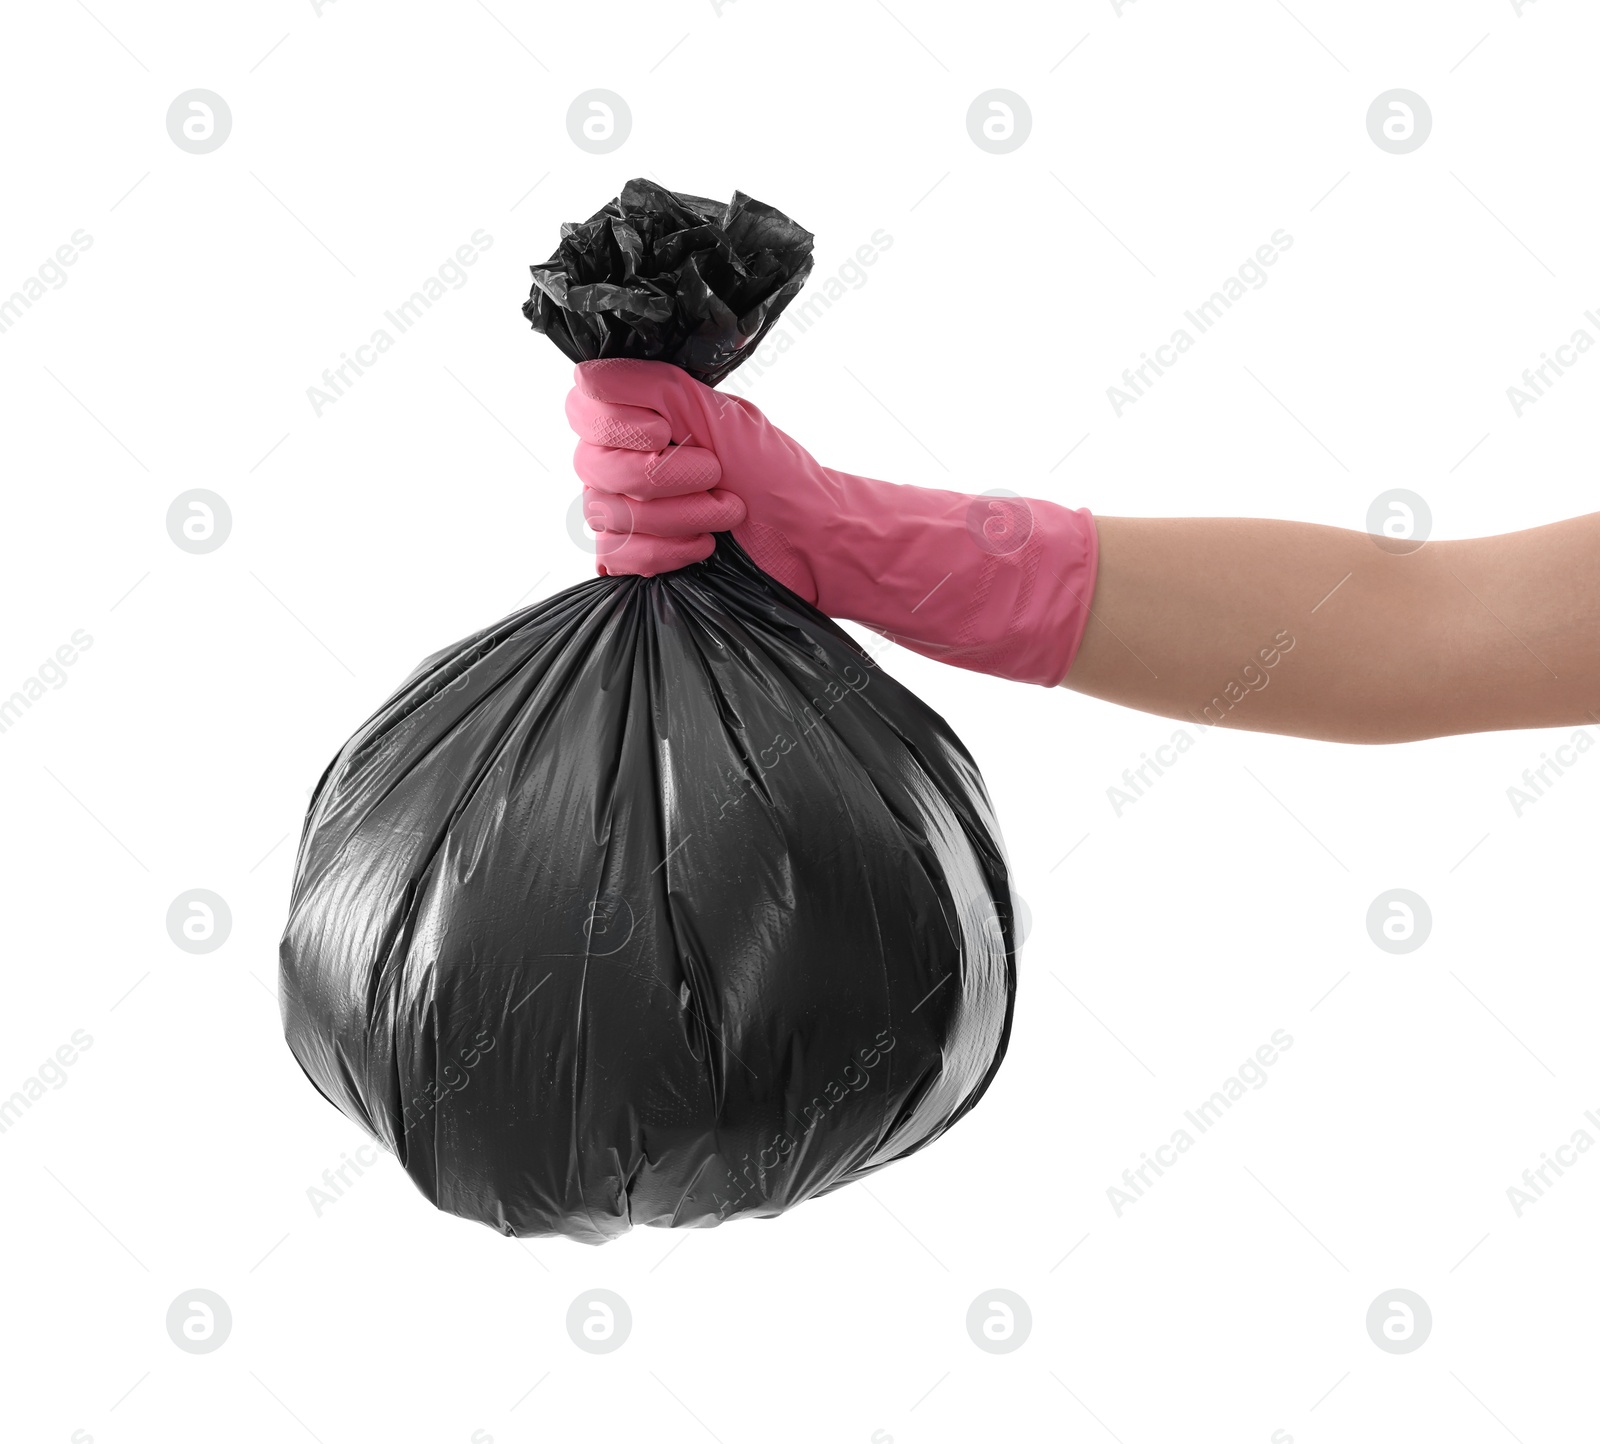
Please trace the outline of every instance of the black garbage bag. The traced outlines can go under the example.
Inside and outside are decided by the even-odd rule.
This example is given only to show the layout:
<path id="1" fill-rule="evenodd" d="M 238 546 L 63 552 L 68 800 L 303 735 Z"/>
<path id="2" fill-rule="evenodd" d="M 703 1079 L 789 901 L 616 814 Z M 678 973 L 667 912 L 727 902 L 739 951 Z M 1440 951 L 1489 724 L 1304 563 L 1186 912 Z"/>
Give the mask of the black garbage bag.
<path id="1" fill-rule="evenodd" d="M 741 1215 L 772 1216 L 924 1147 L 978 1102 L 1006 1052 L 1016 985 L 1008 868 L 978 768 L 948 728 L 830 620 L 759 571 L 728 535 L 708 560 L 667 576 L 596 578 L 523 610 L 429 658 L 343 748 L 318 785 L 304 826 L 281 958 L 281 1005 L 288 1044 L 318 1090 L 393 1152 L 432 1203 L 512 1235 L 560 1234 L 599 1243 L 636 1225 L 703 1226 Z"/>
<path id="2" fill-rule="evenodd" d="M 755 348 L 785 306 L 801 288 L 812 267 L 812 234 L 776 210 L 739 192 L 727 206 L 637 179 L 586 222 L 565 224 L 557 252 L 541 266 L 531 267 L 534 285 L 522 313 L 573 361 L 623 357 L 664 360 L 681 366 L 707 385 L 714 385 Z"/>

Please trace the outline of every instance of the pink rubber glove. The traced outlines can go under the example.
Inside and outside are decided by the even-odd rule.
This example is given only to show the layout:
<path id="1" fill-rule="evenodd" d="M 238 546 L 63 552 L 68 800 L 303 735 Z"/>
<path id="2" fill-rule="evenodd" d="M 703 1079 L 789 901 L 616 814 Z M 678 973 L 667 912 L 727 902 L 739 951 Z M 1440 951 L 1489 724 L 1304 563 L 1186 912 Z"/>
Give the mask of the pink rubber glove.
<path id="1" fill-rule="evenodd" d="M 1090 512 L 1004 495 L 975 496 L 877 481 L 825 468 L 746 400 L 710 389 L 674 365 L 615 358 L 579 364 L 567 405 L 568 421 L 580 438 L 574 465 L 585 486 L 585 515 L 598 534 L 598 570 L 605 574 L 657 575 L 710 556 L 714 532 L 730 530 L 757 566 L 827 614 L 860 622 L 921 653 L 952 665 L 1053 687 L 1065 678 L 1084 634 L 1095 582 L 1098 537 Z"/>

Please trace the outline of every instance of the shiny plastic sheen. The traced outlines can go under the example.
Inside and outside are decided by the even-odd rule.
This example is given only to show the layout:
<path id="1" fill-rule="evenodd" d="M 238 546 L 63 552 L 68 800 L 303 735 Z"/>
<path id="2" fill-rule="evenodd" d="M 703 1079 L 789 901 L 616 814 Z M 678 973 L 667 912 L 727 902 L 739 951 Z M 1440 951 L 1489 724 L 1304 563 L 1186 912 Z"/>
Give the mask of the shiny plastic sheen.
<path id="1" fill-rule="evenodd" d="M 975 1105 L 1001 1062 L 1010 1032 L 1016 980 L 1009 880 L 997 827 L 976 764 L 941 719 L 888 676 L 833 622 L 765 576 L 723 535 L 712 558 L 669 576 L 597 578 L 526 609 L 428 659 L 344 748 L 321 779 L 305 823 L 281 959 L 281 1006 L 288 1043 L 317 1089 L 394 1153 L 426 1197 L 441 1209 L 519 1236 L 558 1234 L 600 1243 L 638 1224 L 703 1227 L 740 1215 L 772 1216 L 924 1147 Z"/>
<path id="2" fill-rule="evenodd" d="M 766 332 L 803 285 L 812 267 L 813 235 L 779 211 L 738 191 L 726 206 L 636 177 L 587 222 L 564 224 L 558 250 L 542 265 L 530 268 L 534 283 L 522 314 L 574 361 L 619 357 L 658 359 L 678 365 L 713 387 L 758 347 Z"/>
<path id="3" fill-rule="evenodd" d="M 705 1227 L 739 1215 L 773 1216 L 925 1146 L 978 1102 L 1009 1040 L 1016 982 L 1011 896 L 999 834 L 977 766 L 941 719 L 885 674 L 836 624 L 758 569 L 726 534 L 706 561 L 665 576 L 605 578 L 574 587 L 429 658 L 347 745 L 322 777 L 305 822 L 281 961 L 280 1003 L 289 1046 L 318 1090 L 387 1146 L 437 1207 L 517 1236 L 558 1234 L 600 1243 L 638 1224 Z M 727 207 L 634 179 L 589 222 L 565 227 L 559 252 L 538 269 L 525 315 L 576 361 L 617 354 L 671 360 L 713 384 L 748 356 L 810 271 L 812 235 L 777 211 L 738 193 Z"/>

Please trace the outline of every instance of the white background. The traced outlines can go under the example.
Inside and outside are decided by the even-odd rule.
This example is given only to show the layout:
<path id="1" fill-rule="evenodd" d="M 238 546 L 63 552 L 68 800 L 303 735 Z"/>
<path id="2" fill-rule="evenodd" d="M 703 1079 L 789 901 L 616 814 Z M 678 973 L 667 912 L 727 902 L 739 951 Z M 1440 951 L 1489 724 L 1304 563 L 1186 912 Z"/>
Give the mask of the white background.
<path id="1" fill-rule="evenodd" d="M 3 1436 L 20 1440 L 844 1440 L 1565 1440 L 1592 1435 L 1600 1155 L 1587 1154 L 1519 1218 L 1505 1192 L 1596 1108 L 1592 753 L 1517 817 L 1505 790 L 1571 729 L 1368 749 L 1212 732 L 1119 818 L 1106 791 L 1174 726 L 1076 697 L 975 677 L 896 651 L 885 663 L 947 717 L 985 767 L 1031 918 L 1011 1054 L 981 1108 L 933 1149 L 786 1218 L 679 1235 L 643 1229 L 605 1248 L 504 1238 L 432 1211 L 387 1156 L 317 1215 L 307 1193 L 364 1138 L 307 1085 L 280 1038 L 274 963 L 306 792 L 341 743 L 424 654 L 590 574 L 563 521 L 576 489 L 562 407 L 570 367 L 518 314 L 533 263 L 636 173 L 706 196 L 746 189 L 817 232 L 816 287 L 880 227 L 893 241 L 866 277 L 744 391 L 828 464 L 901 481 L 1013 490 L 1114 514 L 1271 515 L 1362 528 L 1373 497 L 1401 485 L 1427 498 L 1438 537 L 1509 531 L 1593 508 L 1594 356 L 1517 418 L 1505 390 L 1600 305 L 1592 177 L 1594 14 L 1574 0 L 1330 4 L 1330 0 L 936 5 L 679 1 L 555 9 L 513 0 L 227 6 L 97 0 L 6 12 L 4 295 L 83 227 L 94 244 L 0 339 L 6 490 L 0 695 L 10 695 L 79 627 L 93 644 L 0 739 L 7 930 L 0 1098 L 83 1028 L 94 1042 L 0 1139 L 4 1229 Z M 1295 244 L 1223 321 L 1119 419 L 1105 389 L 1281 226 Z M 1120 1218 L 1106 1192 L 1278 1028 L 1295 1040 L 1256 1090 Z M 494 244 L 449 294 L 319 418 L 305 391 L 480 227 Z M 1433 1332 L 1413 1354 L 1381 1352 L 1364 1327 L 1369 1303 L 1398 1286 L 1429 1301 Z M 596 86 L 626 97 L 633 130 L 614 154 L 590 155 L 568 138 L 568 104 Z M 226 498 L 233 528 L 219 550 L 191 556 L 167 537 L 168 504 L 196 486 Z M 195 86 L 226 98 L 233 131 L 212 154 L 189 155 L 167 136 L 168 104 Z M 234 1322 L 220 1350 L 193 1356 L 167 1337 L 168 1304 L 193 1287 L 222 1295 Z M 168 904 L 195 887 L 226 898 L 233 926 L 222 948 L 196 957 L 168 939 Z M 633 1334 L 604 1357 L 568 1340 L 567 1306 L 595 1286 L 629 1301 Z M 1367 106 L 1394 86 L 1427 98 L 1433 134 L 1403 157 L 1368 138 Z M 1368 939 L 1367 906 L 1395 886 L 1428 900 L 1432 935 L 1401 957 Z M 1028 1300 L 1032 1335 L 1006 1356 L 973 1346 L 967 1306 L 996 1286 Z M 968 139 L 967 105 L 993 87 L 1027 99 L 1032 134 L 1005 156 Z"/>

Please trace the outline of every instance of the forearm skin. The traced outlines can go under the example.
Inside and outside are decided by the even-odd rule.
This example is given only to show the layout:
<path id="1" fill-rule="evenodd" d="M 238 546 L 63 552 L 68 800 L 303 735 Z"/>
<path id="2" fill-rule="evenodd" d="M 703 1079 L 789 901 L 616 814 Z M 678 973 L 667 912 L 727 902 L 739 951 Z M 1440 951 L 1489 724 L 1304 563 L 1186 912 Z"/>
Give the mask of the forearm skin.
<path id="1" fill-rule="evenodd" d="M 1086 694 L 1168 717 L 1331 741 L 1387 744 L 1466 732 L 1533 727 L 1600 725 L 1600 513 L 1522 532 L 1464 541 L 1399 542 L 1329 527 L 1268 520 L 1099 518 L 1099 575 L 1083 644 L 1063 685 Z"/>

